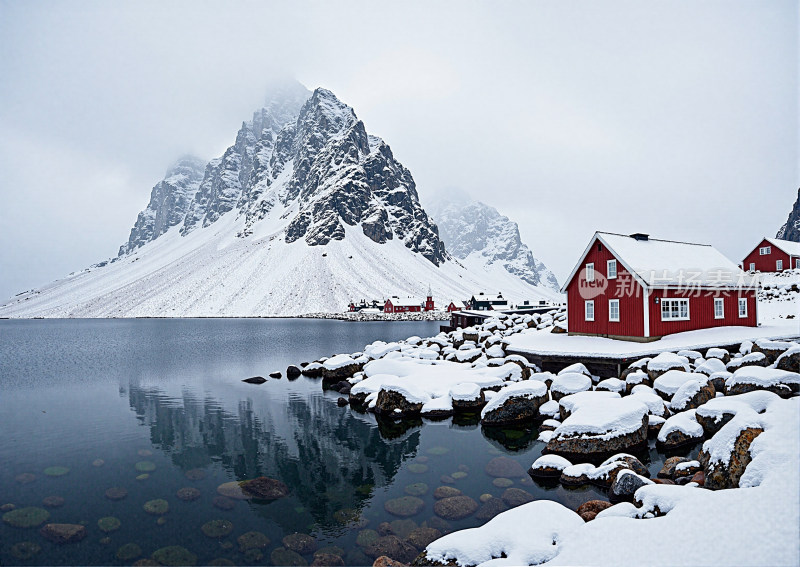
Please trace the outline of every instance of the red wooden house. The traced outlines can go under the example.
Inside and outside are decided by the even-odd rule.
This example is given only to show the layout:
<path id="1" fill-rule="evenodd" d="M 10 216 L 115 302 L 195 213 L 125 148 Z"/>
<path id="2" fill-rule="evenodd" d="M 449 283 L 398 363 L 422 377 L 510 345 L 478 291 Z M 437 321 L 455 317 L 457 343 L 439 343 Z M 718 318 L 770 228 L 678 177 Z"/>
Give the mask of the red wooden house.
<path id="1" fill-rule="evenodd" d="M 568 331 L 570 335 L 593 335 L 647 342 L 673 333 L 720 326 L 757 326 L 757 282 L 712 246 L 654 239 L 645 234 L 624 235 L 596 232 L 560 291 L 567 293 Z"/>
<path id="2" fill-rule="evenodd" d="M 395 313 L 418 312 L 422 312 L 422 302 L 420 299 L 411 297 L 405 298 L 398 298 L 396 295 L 387 300 L 384 306 L 384 313 Z"/>
<path id="3" fill-rule="evenodd" d="M 743 269 L 752 272 L 758 271 L 763 272 L 778 272 L 793 268 L 800 268 L 800 243 L 773 238 L 764 238 L 744 259 L 742 265 Z"/>
<path id="4" fill-rule="evenodd" d="M 453 312 L 465 310 L 467 306 L 465 302 L 458 300 L 451 300 L 446 309 L 447 312 L 451 313 Z"/>

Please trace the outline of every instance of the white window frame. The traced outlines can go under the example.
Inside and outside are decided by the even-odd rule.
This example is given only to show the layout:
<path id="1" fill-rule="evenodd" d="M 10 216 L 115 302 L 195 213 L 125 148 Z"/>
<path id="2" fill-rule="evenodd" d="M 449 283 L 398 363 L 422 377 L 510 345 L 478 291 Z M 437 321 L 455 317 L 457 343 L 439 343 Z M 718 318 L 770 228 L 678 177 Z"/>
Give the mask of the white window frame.
<path id="1" fill-rule="evenodd" d="M 738 298 L 738 314 L 739 318 L 748 318 L 748 305 L 747 298 Z"/>
<path id="2" fill-rule="evenodd" d="M 620 312 L 619 299 L 608 299 L 609 309 L 609 322 L 620 322 Z M 614 306 L 616 310 L 616 316 L 615 319 L 612 315 L 614 310 Z"/>
<path id="3" fill-rule="evenodd" d="M 616 258 L 611 260 L 607 260 L 607 276 L 606 274 L 607 279 L 617 279 L 617 262 Z M 611 269 L 613 265 L 613 270 Z"/>
<path id="4" fill-rule="evenodd" d="M 724 298 L 714 298 L 714 319 L 724 319 L 725 317 L 724 302 Z M 721 307 L 718 314 L 717 306 Z"/>
<path id="5" fill-rule="evenodd" d="M 588 263 L 585 265 L 586 279 L 587 282 L 594 281 L 595 277 L 594 268 L 594 263 Z"/>
<path id="6" fill-rule="evenodd" d="M 759 255 L 770 255 L 771 253 L 771 246 L 765 246 L 759 248 Z"/>
<path id="7" fill-rule="evenodd" d="M 595 319 L 594 300 L 585 300 L 585 321 L 594 321 Z M 591 316 L 589 315 L 591 310 Z"/>
<path id="8" fill-rule="evenodd" d="M 689 298 L 660 298 L 661 318 L 662 321 L 685 321 L 690 320 Z M 673 316 L 672 312 L 673 310 L 673 304 L 677 305 L 677 316 Z M 680 314 L 683 311 L 681 308 L 682 303 L 686 305 L 685 315 Z M 665 317 L 665 305 L 668 306 Z"/>
<path id="9" fill-rule="evenodd" d="M 783 269 L 783 263 L 782 259 L 778 259 L 777 261 L 776 259 L 776 271 L 782 271 Z"/>
<path id="10" fill-rule="evenodd" d="M 756 266 L 754 262 L 751 262 L 749 265 L 749 271 L 751 272 L 755 272 L 756 270 Z"/>

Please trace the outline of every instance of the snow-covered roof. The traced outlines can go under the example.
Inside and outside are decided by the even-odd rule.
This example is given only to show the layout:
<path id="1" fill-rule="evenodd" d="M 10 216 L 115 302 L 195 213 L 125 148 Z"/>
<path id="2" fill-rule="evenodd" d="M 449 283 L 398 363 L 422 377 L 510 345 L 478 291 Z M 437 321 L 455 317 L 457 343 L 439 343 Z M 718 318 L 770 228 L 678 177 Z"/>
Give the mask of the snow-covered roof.
<path id="1" fill-rule="evenodd" d="M 768 237 L 764 239 L 769 242 L 769 243 L 785 252 L 791 256 L 800 256 L 800 242 L 796 242 L 774 238 L 768 238 Z"/>
<path id="2" fill-rule="evenodd" d="M 757 284 L 757 280 L 740 269 L 738 265 L 726 257 L 711 245 L 681 242 L 649 238 L 644 238 L 605 232 L 596 232 L 589 244 L 581 255 L 581 260 L 573 269 L 561 290 L 565 292 L 568 285 L 582 266 L 582 261 L 591 247 L 596 241 L 600 241 L 645 289 L 678 287 L 688 289 L 705 288 L 754 288 Z"/>
<path id="3" fill-rule="evenodd" d="M 452 304 L 456 307 L 466 308 L 466 304 L 464 301 L 460 300 L 451 300 L 447 305 Z"/>
<path id="4" fill-rule="evenodd" d="M 480 293 L 473 295 L 473 298 L 478 301 L 502 302 L 507 302 L 506 298 L 503 297 L 502 294 L 494 295 L 488 295 Z"/>
<path id="5" fill-rule="evenodd" d="M 402 298 L 394 297 L 390 297 L 389 301 L 391 301 L 392 305 L 396 307 L 400 307 L 421 306 L 423 303 L 422 299 L 410 297 Z"/>

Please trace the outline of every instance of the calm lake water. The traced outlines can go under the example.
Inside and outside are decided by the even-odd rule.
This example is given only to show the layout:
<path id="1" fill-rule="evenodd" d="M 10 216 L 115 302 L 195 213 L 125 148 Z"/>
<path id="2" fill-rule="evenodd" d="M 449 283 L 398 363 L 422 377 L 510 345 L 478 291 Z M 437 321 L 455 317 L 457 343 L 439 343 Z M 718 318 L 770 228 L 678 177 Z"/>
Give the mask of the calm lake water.
<path id="1" fill-rule="evenodd" d="M 36 527 L 22 528 L 0 523 L 0 565 L 125 565 L 150 556 L 161 547 L 180 545 L 192 552 L 198 564 L 268 564 L 292 561 L 312 563 L 312 554 L 280 560 L 273 550 L 283 547 L 282 537 L 297 532 L 312 535 L 318 549 L 332 546 L 348 565 L 373 564 L 366 546 L 384 521 L 404 535 L 417 526 L 457 529 L 486 523 L 474 516 L 445 523 L 434 514 L 434 490 L 445 483 L 478 500 L 484 493 L 500 497 L 509 485 L 574 508 L 589 499 L 603 497 L 599 490 L 539 486 L 523 475 L 499 482 L 484 471 L 488 462 L 503 455 L 527 470 L 543 449 L 535 429 L 488 430 L 473 422 L 431 421 L 380 423 L 372 416 L 336 406 L 338 393 L 323 391 L 319 380 L 281 378 L 255 387 L 240 381 L 323 356 L 361 350 L 369 342 L 437 334 L 439 322 L 389 322 L 359 323 L 319 320 L 203 320 L 74 320 L 0 321 L 0 504 L 48 509 L 50 522 L 84 524 L 89 534 L 79 543 L 56 545 L 43 538 Z M 215 506 L 218 485 L 263 476 L 279 479 L 290 487 L 290 496 L 270 502 L 234 501 L 230 511 Z M 402 518 L 386 511 L 385 504 L 412 492 L 425 503 L 418 512 Z M 236 538 L 252 530 L 265 535 L 270 544 L 255 551 L 241 550 Z M 228 535 L 208 538 L 201 528 L 211 520 L 227 520 L 234 527 Z M 142 506 L 153 499 L 166 499 L 170 510 L 161 517 L 148 514 Z M 121 527 L 107 534 L 98 527 L 99 518 L 117 517 Z M 20 542 L 34 542 L 41 549 L 30 558 L 20 559 Z M 131 542 L 141 549 L 139 556 L 118 559 L 118 549 Z M 199 498 L 186 502 L 175 495 L 184 487 L 199 489 Z M 127 497 L 113 502 L 104 495 L 111 486 L 125 488 Z M 42 499 L 55 496 L 64 498 L 61 506 L 46 508 Z M 50 467 L 65 467 L 69 472 L 57 477 L 44 473 Z M 655 474 L 662 460 L 652 449 L 650 468 Z"/>

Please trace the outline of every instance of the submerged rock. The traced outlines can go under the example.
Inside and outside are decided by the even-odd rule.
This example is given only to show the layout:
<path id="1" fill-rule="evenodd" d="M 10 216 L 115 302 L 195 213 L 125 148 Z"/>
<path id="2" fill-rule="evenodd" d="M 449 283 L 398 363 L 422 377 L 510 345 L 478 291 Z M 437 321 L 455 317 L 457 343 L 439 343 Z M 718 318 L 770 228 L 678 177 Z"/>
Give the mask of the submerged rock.
<path id="1" fill-rule="evenodd" d="M 250 494 L 245 493 L 239 482 L 233 481 L 231 482 L 223 483 L 217 487 L 218 494 L 229 499 L 240 500 L 246 500 L 251 498 Z"/>
<path id="2" fill-rule="evenodd" d="M 63 506 L 65 502 L 64 498 L 60 496 L 50 496 L 43 498 L 42 503 L 45 507 L 52 508 L 57 508 Z"/>
<path id="3" fill-rule="evenodd" d="M 423 509 L 425 504 L 424 501 L 419 498 L 412 496 L 404 496 L 397 498 L 387 500 L 384 505 L 385 510 L 392 515 L 403 517 L 407 517 L 415 515 Z"/>
<path id="4" fill-rule="evenodd" d="M 418 554 L 418 550 L 410 544 L 401 540 L 396 536 L 390 535 L 379 538 L 369 546 L 365 548 L 366 554 L 374 558 L 382 556 L 387 556 L 404 563 L 408 563 L 414 559 Z"/>
<path id="5" fill-rule="evenodd" d="M 149 514 L 154 515 L 162 515 L 166 514 L 169 510 L 169 505 L 167 501 L 163 499 L 155 499 L 146 502 L 143 506 L 144 510 Z"/>
<path id="6" fill-rule="evenodd" d="M 414 496 L 420 496 L 426 494 L 428 491 L 428 485 L 424 483 L 421 482 L 408 485 L 404 488 L 404 492 L 409 495 Z"/>
<path id="7" fill-rule="evenodd" d="M 307 561 L 300 555 L 295 552 L 283 547 L 278 547 L 272 551 L 270 558 L 273 565 L 291 567 L 304 567 L 308 565 Z"/>
<path id="8" fill-rule="evenodd" d="M 315 539 L 309 535 L 301 533 L 295 533 L 285 536 L 282 540 L 284 547 L 301 555 L 308 555 L 313 553 L 317 548 L 317 544 Z"/>
<path id="9" fill-rule="evenodd" d="M 125 488 L 119 487 L 113 487 L 105 490 L 105 497 L 110 500 L 116 501 L 121 500 L 127 497 L 128 492 Z"/>
<path id="10" fill-rule="evenodd" d="M 140 461 L 135 464 L 135 468 L 138 472 L 143 473 L 148 473 L 153 471 L 157 468 L 154 462 L 148 461 Z"/>
<path id="11" fill-rule="evenodd" d="M 487 464 L 484 469 L 487 475 L 498 478 L 523 478 L 527 474 L 523 467 L 516 461 L 505 456 L 502 456 L 491 459 Z"/>
<path id="12" fill-rule="evenodd" d="M 202 469 L 190 469 L 183 474 L 189 480 L 194 481 L 198 481 L 204 479 L 206 475 L 205 471 Z"/>
<path id="13" fill-rule="evenodd" d="M 241 489 L 245 494 L 257 499 L 264 500 L 273 500 L 285 497 L 289 494 L 289 489 L 287 485 L 276 479 L 261 476 L 255 479 L 244 481 L 240 483 Z"/>
<path id="14" fill-rule="evenodd" d="M 315 553 L 310 567 L 344 567 L 345 565 L 344 559 L 340 555 L 328 553 Z"/>
<path id="15" fill-rule="evenodd" d="M 493 518 L 497 515 L 509 509 L 509 506 L 499 498 L 491 497 L 486 499 L 474 515 L 478 520 L 487 521 Z"/>
<path id="16" fill-rule="evenodd" d="M 434 498 L 438 500 L 440 499 L 463 495 L 462 494 L 462 491 L 454 487 L 448 486 L 439 486 L 434 492 Z"/>
<path id="17" fill-rule="evenodd" d="M 32 473 L 21 473 L 15 477 L 15 481 L 21 484 L 27 484 L 32 482 L 36 480 L 36 476 Z"/>
<path id="18" fill-rule="evenodd" d="M 265 549 L 272 541 L 263 533 L 256 531 L 250 531 L 243 534 L 237 538 L 237 542 L 242 553 L 252 549 Z"/>
<path id="19" fill-rule="evenodd" d="M 155 551 L 152 556 L 159 564 L 166 566 L 192 566 L 197 564 L 197 556 L 184 547 L 175 545 L 161 548 Z"/>
<path id="20" fill-rule="evenodd" d="M 123 562 L 128 562 L 133 560 L 140 556 L 142 552 L 141 547 L 134 543 L 128 543 L 123 545 L 117 550 L 116 555 L 117 559 Z"/>
<path id="21" fill-rule="evenodd" d="M 479 505 L 475 500 L 468 496 L 462 495 L 442 499 L 437 501 L 434 505 L 434 511 L 436 515 L 446 520 L 457 520 L 465 518 L 473 514 L 478 509 Z"/>
<path id="22" fill-rule="evenodd" d="M 229 498 L 225 496 L 216 496 L 212 501 L 212 505 L 218 509 L 228 511 L 233 509 L 236 504 L 236 500 Z"/>
<path id="23" fill-rule="evenodd" d="M 69 473 L 70 469 L 68 467 L 60 466 L 53 466 L 47 468 L 43 471 L 46 476 L 55 477 L 63 476 Z"/>
<path id="24" fill-rule="evenodd" d="M 118 530 L 121 526 L 121 522 L 118 518 L 111 516 L 107 516 L 99 519 L 97 523 L 98 527 L 101 531 L 105 533 L 109 533 Z"/>
<path id="25" fill-rule="evenodd" d="M 28 528 L 35 527 L 40 525 L 49 519 L 50 514 L 46 509 L 35 507 L 24 507 L 7 512 L 2 516 L 3 522 L 11 526 L 19 528 Z"/>
<path id="26" fill-rule="evenodd" d="M 25 561 L 30 559 L 37 555 L 41 550 L 41 546 L 35 542 L 27 541 L 23 541 L 12 545 L 10 551 L 12 556 L 16 559 Z"/>
<path id="27" fill-rule="evenodd" d="M 524 490 L 517 488 L 508 488 L 503 493 L 501 497 L 502 501 L 510 507 L 513 508 L 533 501 L 536 499 L 531 494 Z"/>
<path id="28" fill-rule="evenodd" d="M 85 526 L 77 524 L 47 524 L 40 529 L 40 534 L 47 539 L 57 544 L 74 543 L 80 541 L 86 537 L 87 533 Z"/>
<path id="29" fill-rule="evenodd" d="M 201 492 L 197 489 L 192 487 L 184 487 L 179 489 L 176 494 L 177 498 L 183 501 L 192 501 L 196 500 L 201 496 Z"/>
<path id="30" fill-rule="evenodd" d="M 233 530 L 233 525 L 230 521 L 222 519 L 216 519 L 206 523 L 200 528 L 204 535 L 211 538 L 221 538 L 230 534 Z"/>

